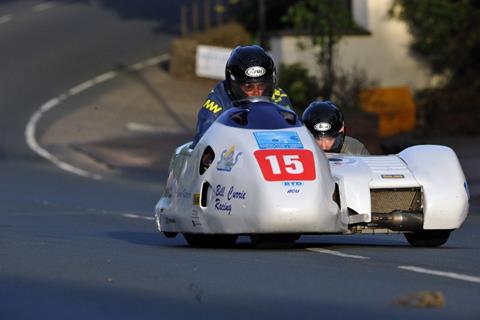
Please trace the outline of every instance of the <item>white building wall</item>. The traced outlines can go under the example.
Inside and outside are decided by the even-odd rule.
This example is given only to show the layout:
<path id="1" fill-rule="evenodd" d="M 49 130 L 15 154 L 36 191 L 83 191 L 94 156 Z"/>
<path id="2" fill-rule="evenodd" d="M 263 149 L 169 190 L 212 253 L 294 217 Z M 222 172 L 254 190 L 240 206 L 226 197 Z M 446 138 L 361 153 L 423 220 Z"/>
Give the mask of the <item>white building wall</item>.
<path id="1" fill-rule="evenodd" d="M 368 0 L 352 0 L 352 4 L 353 18 L 357 24 L 367 30 L 369 30 L 370 29 L 368 17 Z"/>
<path id="2" fill-rule="evenodd" d="M 389 17 L 388 12 L 393 0 L 353 0 L 353 16 L 357 23 L 369 31 L 370 35 L 347 36 L 343 37 L 337 47 L 337 65 L 342 69 L 348 70 L 355 66 L 365 70 L 370 79 L 378 81 L 379 85 L 384 87 L 406 85 L 413 90 L 424 88 L 434 84 L 434 80 L 431 75 L 427 66 L 414 58 L 408 50 L 412 39 L 406 24 L 399 20 Z M 300 41 L 308 41 L 308 37 L 283 36 L 271 39 L 272 56 L 277 63 L 290 64 L 300 62 L 314 75 L 319 75 L 320 71 L 314 53 L 314 49 L 302 50 L 296 44 Z"/>

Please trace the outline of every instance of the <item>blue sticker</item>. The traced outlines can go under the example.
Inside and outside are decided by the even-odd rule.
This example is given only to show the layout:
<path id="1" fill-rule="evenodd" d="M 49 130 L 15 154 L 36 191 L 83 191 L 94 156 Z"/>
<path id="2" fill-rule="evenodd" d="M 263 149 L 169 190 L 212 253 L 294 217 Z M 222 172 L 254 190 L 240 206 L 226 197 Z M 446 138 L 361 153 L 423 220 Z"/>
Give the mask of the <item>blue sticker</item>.
<path id="1" fill-rule="evenodd" d="M 300 181 L 286 181 L 282 182 L 282 184 L 284 187 L 299 187 L 304 185 L 304 182 Z"/>
<path id="2" fill-rule="evenodd" d="M 266 131 L 264 132 L 255 132 L 253 133 L 257 142 L 259 149 L 304 149 L 303 145 L 297 133 L 293 131 Z"/>

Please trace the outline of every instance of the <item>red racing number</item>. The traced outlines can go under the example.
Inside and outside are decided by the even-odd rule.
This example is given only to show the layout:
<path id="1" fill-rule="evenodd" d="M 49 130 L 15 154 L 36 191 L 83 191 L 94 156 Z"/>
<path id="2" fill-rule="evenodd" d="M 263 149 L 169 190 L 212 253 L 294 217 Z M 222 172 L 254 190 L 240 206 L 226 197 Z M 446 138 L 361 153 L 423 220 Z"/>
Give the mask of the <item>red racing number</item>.
<path id="1" fill-rule="evenodd" d="M 265 180 L 270 181 L 305 180 L 314 180 L 316 177 L 315 166 L 313 154 L 310 150 L 296 149 L 270 149 L 266 150 L 258 150 L 253 153 L 260 167 Z"/>

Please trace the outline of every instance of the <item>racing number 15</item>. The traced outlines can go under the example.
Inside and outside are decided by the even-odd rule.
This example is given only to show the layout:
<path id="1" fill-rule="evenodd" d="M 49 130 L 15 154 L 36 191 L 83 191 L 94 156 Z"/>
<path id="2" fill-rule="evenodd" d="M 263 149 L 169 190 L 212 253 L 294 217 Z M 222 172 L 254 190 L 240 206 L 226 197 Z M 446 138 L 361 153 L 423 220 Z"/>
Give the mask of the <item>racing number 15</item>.
<path id="1" fill-rule="evenodd" d="M 286 172 L 292 174 L 299 174 L 303 173 L 304 170 L 302 162 L 298 160 L 300 156 L 296 155 L 284 155 L 283 158 L 284 163 Z M 272 155 L 265 157 L 270 163 L 271 168 L 274 175 L 277 175 L 282 173 L 277 157 L 278 156 Z"/>
<path id="2" fill-rule="evenodd" d="M 302 180 L 314 180 L 316 175 L 315 170 L 313 155 L 310 150 L 296 149 L 278 149 L 270 150 L 258 150 L 254 152 L 255 157 L 261 169 L 264 178 L 268 181 Z"/>

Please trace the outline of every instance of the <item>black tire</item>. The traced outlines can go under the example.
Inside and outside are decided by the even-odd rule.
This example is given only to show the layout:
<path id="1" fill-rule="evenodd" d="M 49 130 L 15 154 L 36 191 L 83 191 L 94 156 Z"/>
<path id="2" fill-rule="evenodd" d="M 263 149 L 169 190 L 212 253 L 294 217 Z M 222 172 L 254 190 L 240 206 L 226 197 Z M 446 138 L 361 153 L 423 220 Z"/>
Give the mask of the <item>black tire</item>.
<path id="1" fill-rule="evenodd" d="M 446 243 L 450 235 L 452 230 L 425 230 L 417 232 L 409 233 L 404 233 L 404 235 L 407 240 L 412 246 L 419 247 L 435 247 L 440 246 Z"/>
<path id="2" fill-rule="evenodd" d="M 168 238 L 175 238 L 177 235 L 177 233 L 175 232 L 163 232 L 164 236 Z"/>
<path id="3" fill-rule="evenodd" d="M 221 248 L 230 247 L 234 245 L 237 241 L 238 235 L 221 235 L 199 234 L 194 234 L 184 233 L 183 235 L 188 244 L 193 247 L 212 248 Z"/>
<path id="4" fill-rule="evenodd" d="M 260 249 L 282 249 L 291 248 L 296 240 L 300 239 L 300 235 L 296 234 L 255 234 L 250 236 L 252 244 L 255 248 Z"/>

